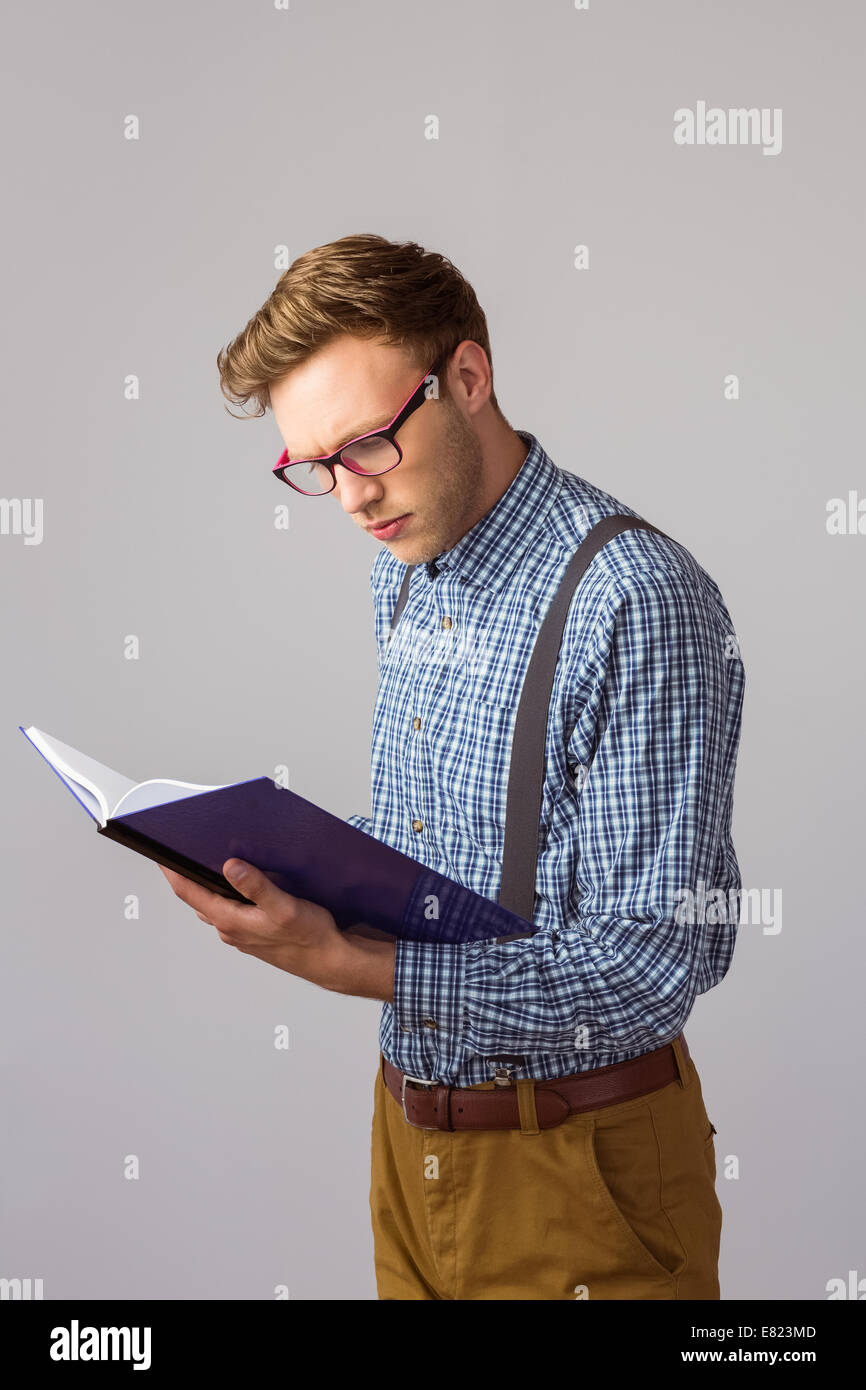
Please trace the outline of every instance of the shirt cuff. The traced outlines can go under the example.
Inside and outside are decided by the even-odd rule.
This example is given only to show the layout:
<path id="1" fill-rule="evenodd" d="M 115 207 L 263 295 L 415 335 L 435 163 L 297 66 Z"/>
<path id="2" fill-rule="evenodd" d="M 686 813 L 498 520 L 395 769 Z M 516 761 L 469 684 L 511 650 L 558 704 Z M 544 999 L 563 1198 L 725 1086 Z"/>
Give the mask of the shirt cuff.
<path id="1" fill-rule="evenodd" d="M 352 826 L 365 832 L 371 836 L 373 833 L 371 819 L 358 814 L 347 817 L 347 823 Z"/>
<path id="2" fill-rule="evenodd" d="M 422 1034 L 433 1040 L 448 1038 L 448 1052 L 453 1053 L 454 1044 L 462 1041 L 464 1008 L 465 946 L 451 943 L 433 944 L 398 937 L 395 950 L 393 1011 L 396 1026 L 403 1032 Z"/>

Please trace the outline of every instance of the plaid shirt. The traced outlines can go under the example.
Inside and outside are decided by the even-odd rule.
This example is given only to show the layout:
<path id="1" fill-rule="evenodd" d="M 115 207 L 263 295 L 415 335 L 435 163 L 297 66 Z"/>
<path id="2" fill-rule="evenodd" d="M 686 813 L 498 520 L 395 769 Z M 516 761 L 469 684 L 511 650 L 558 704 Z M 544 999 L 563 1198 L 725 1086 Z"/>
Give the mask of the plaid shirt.
<path id="1" fill-rule="evenodd" d="M 490 1080 L 506 1056 L 514 1077 L 552 1078 L 625 1060 L 668 1043 L 683 1028 L 696 996 L 721 981 L 730 965 L 739 915 L 740 873 L 731 838 L 733 790 L 745 679 L 732 624 L 717 585 L 680 544 L 646 531 L 629 529 L 606 543 L 580 582 L 567 617 L 550 701 L 534 918 L 540 929 L 528 940 L 437 945 L 397 940 L 393 1004 L 383 1005 L 378 1043 L 386 1058 L 412 1076 L 466 1086 Z M 370 572 L 380 670 L 372 740 L 372 818 L 350 816 L 350 823 L 494 901 L 500 885 L 510 747 L 518 697 L 538 628 L 572 555 L 591 526 L 607 513 L 638 514 L 589 482 L 556 466 L 533 435 L 518 430 L 530 450 L 517 476 L 491 509 L 451 549 L 413 571 L 406 605 L 390 646 L 386 638 L 406 566 L 383 546 Z"/>

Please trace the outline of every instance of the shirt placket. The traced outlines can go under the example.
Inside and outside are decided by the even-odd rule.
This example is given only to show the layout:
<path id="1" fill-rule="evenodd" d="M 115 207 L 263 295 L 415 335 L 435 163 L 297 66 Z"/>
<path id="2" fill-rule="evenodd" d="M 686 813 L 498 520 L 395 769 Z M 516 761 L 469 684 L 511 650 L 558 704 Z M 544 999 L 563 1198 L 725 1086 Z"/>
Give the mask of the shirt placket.
<path id="1" fill-rule="evenodd" d="M 412 840 L 416 841 L 416 851 L 413 855 L 432 867 L 439 856 L 436 843 L 437 825 L 435 811 L 435 761 L 430 741 L 434 712 L 445 697 L 450 677 L 455 620 L 447 610 L 450 585 L 444 574 L 435 581 L 429 582 L 421 622 L 423 639 L 412 666 L 404 703 L 404 718 L 407 727 L 406 750 L 406 803 Z M 441 721 L 435 721 L 441 732 Z"/>

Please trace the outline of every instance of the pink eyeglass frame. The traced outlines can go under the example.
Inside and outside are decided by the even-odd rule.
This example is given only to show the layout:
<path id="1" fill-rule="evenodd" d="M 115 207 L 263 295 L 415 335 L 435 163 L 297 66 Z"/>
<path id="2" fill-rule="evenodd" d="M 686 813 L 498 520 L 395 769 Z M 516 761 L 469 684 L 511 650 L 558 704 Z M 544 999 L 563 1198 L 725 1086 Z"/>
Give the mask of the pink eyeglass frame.
<path id="1" fill-rule="evenodd" d="M 413 412 L 421 406 L 427 398 L 426 385 L 434 376 L 435 362 L 403 403 L 388 425 L 361 435 L 345 443 L 333 454 L 297 460 L 288 460 L 288 451 L 284 449 L 277 464 L 272 470 L 275 476 L 302 494 L 308 496 L 329 495 L 336 485 L 335 465 L 340 464 L 357 475 L 368 477 L 380 476 L 398 465 L 403 456 L 401 448 L 394 436 Z M 360 442 L 375 437 L 385 437 L 399 453 L 397 460 L 379 473 L 366 473 L 341 456 Z M 332 486 L 328 491 L 320 493 L 308 493 L 285 475 L 289 468 L 311 463 L 321 463 L 329 469 L 332 477 Z"/>

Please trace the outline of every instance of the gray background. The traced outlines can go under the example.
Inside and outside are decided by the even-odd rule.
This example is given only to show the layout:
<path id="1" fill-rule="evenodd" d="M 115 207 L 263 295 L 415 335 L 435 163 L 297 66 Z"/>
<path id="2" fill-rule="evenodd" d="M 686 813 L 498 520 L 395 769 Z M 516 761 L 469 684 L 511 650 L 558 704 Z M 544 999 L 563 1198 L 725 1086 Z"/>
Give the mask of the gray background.
<path id="1" fill-rule="evenodd" d="M 330 994 L 228 948 L 175 897 L 153 864 L 96 838 L 94 829 L 16 728 L 33 723 L 130 775 L 227 784 L 289 765 L 292 788 L 342 816 L 369 811 L 369 740 L 377 670 L 367 574 L 378 548 L 334 505 L 296 499 L 288 533 L 274 530 L 273 507 L 290 499 L 270 475 L 282 445 L 272 417 L 240 424 L 223 411 L 214 358 L 272 291 L 278 245 L 292 255 L 350 232 L 374 231 L 444 250 L 473 283 L 489 318 L 498 395 L 512 426 L 533 431 L 557 463 L 602 486 L 686 544 L 723 589 L 748 670 L 734 828 L 745 887 L 784 891 L 782 932 L 743 925 L 728 979 L 698 1001 L 686 1031 L 718 1134 L 722 1297 L 824 1299 L 827 1279 L 866 1269 L 862 1208 L 862 608 L 865 536 L 826 534 L 826 501 L 864 485 L 861 436 L 863 9 L 858 3 L 601 3 L 396 3 L 168 3 L 83 3 L 18 7 L 8 22 L 2 99 L 5 139 L 3 496 L 44 498 L 43 544 L 2 535 L 3 950 L 1 1275 L 43 1278 L 45 1297 L 270 1299 L 279 1283 L 296 1299 L 375 1299 L 368 1205 L 370 1124 L 379 1004 Z M 697 104 L 783 108 L 783 151 L 673 144 L 673 111 Z M 723 399 L 725 374 L 740 375 L 741 400 Z M 126 374 L 139 374 L 141 400 L 123 400 Z M 575 244 L 590 246 L 590 270 L 572 268 Z M 139 635 L 141 660 L 124 660 L 124 636 Z M 274 1051 L 275 1025 L 290 1027 L 291 1050 Z M 140 1180 L 123 1179 L 127 1153 L 140 1156 Z M 129 112 L 142 121 L 137 143 L 122 138 Z M 140 920 L 124 919 L 125 895 L 140 896 Z M 429 113 L 441 119 L 439 141 L 423 138 Z M 739 1158 L 739 1179 L 723 1177 L 727 1154 Z"/>

